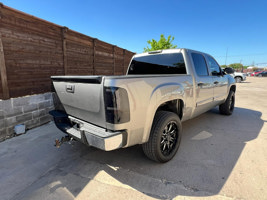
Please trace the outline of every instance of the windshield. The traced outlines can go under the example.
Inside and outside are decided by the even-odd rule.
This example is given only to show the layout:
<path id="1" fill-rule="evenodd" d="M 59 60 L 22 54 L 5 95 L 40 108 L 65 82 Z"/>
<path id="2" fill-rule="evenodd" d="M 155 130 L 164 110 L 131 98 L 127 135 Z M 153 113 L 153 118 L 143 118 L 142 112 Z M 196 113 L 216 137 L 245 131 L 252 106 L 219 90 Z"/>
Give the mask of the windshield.
<path id="1" fill-rule="evenodd" d="M 160 54 L 137 57 L 132 60 L 128 73 L 129 74 L 186 74 L 186 70 L 184 61 L 183 56 L 181 53 L 171 53 L 169 54 Z"/>

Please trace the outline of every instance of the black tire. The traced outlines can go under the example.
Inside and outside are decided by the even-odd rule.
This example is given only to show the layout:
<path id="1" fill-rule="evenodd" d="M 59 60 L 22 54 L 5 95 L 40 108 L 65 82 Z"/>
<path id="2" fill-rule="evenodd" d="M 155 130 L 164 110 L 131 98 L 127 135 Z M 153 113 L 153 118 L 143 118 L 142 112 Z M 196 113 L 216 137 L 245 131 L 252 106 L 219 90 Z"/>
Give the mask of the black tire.
<path id="1" fill-rule="evenodd" d="M 239 77 L 235 77 L 235 82 L 237 83 L 241 83 L 242 79 L 242 78 L 238 76 Z"/>
<path id="2" fill-rule="evenodd" d="M 155 116 L 152 126 L 149 139 L 148 142 L 143 144 L 142 146 L 144 154 L 150 159 L 159 162 L 163 163 L 168 161 L 172 159 L 175 155 L 180 145 L 181 139 L 182 127 L 181 122 L 178 116 L 174 113 L 166 111 L 158 111 Z"/>
<path id="3" fill-rule="evenodd" d="M 220 113 L 224 115 L 230 115 L 232 114 L 234 110 L 235 100 L 235 93 L 234 91 L 230 91 L 228 96 L 225 102 L 219 106 Z"/>

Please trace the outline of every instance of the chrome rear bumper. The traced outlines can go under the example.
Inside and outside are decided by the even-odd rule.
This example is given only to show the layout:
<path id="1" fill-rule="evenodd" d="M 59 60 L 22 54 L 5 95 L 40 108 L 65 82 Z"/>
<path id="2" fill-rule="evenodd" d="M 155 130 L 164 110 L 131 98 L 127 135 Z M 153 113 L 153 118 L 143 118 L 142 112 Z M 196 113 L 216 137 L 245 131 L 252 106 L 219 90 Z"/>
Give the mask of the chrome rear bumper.
<path id="1" fill-rule="evenodd" d="M 76 137 L 81 135 L 84 134 L 88 143 L 88 145 L 107 151 L 109 151 L 123 147 L 123 135 L 125 135 L 125 131 L 118 131 L 114 132 L 108 131 L 106 129 L 98 127 L 89 123 L 83 121 L 70 116 L 69 117 L 70 121 L 74 123 L 79 125 L 79 129 L 72 128 L 72 130 L 71 131 L 67 130 L 67 133 Z M 81 138 L 78 137 L 80 140 Z"/>
<path id="2" fill-rule="evenodd" d="M 67 115 L 57 111 L 50 111 L 50 113 L 54 118 L 55 123 L 57 127 L 61 130 L 74 138 L 79 141 L 90 146 L 92 146 L 98 148 L 102 150 L 109 151 L 114 150 L 120 148 L 124 146 L 126 142 L 126 131 L 110 131 L 103 128 L 101 128 L 89 123 L 73 117 Z"/>

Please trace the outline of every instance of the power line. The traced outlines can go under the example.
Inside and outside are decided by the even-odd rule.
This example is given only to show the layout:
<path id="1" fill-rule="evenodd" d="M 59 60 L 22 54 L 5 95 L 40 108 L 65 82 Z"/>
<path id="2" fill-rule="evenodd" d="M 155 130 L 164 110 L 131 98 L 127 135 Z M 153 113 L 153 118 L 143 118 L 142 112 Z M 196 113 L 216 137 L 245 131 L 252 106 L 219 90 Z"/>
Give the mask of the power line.
<path id="1" fill-rule="evenodd" d="M 214 56 L 217 57 L 226 57 L 227 60 L 227 57 L 236 57 L 251 56 L 258 56 L 267 55 L 267 53 L 262 53 L 254 54 L 250 54 L 236 55 L 227 55 L 227 52 L 225 56 Z M 227 51 L 228 53 L 228 50 Z"/>

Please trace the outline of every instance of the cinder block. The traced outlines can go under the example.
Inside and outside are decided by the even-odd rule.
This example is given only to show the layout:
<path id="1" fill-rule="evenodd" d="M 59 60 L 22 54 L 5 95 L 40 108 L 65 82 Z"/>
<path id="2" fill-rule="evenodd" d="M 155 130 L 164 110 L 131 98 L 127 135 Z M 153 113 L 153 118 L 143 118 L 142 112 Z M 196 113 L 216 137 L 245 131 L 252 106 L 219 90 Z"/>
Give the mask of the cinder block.
<path id="1" fill-rule="evenodd" d="M 50 99 L 50 102 L 49 107 L 54 106 L 53 99 Z"/>
<path id="2" fill-rule="evenodd" d="M 23 122 L 27 121 L 32 120 L 32 113 L 27 113 L 25 114 L 24 114 L 16 116 L 17 124 L 23 123 Z"/>
<path id="3" fill-rule="evenodd" d="M 11 127 L 7 127 L 6 130 L 6 138 L 5 136 L 6 139 L 14 137 L 15 131 L 14 132 L 14 127 L 13 126 Z"/>
<path id="4" fill-rule="evenodd" d="M 52 93 L 46 93 L 44 94 L 45 100 L 51 100 L 52 98 Z"/>
<path id="5" fill-rule="evenodd" d="M 23 111 L 24 113 L 31 112 L 37 110 L 38 110 L 38 105 L 36 104 L 27 104 L 29 105 L 24 105 L 23 107 Z"/>
<path id="6" fill-rule="evenodd" d="M 51 106 L 51 104 L 52 104 L 50 100 L 45 101 L 41 102 L 38 104 L 38 108 L 40 109 L 43 109 Z"/>
<path id="7" fill-rule="evenodd" d="M 5 140 L 6 138 L 6 128 L 2 128 L 4 129 L 0 129 L 0 142 Z"/>
<path id="8" fill-rule="evenodd" d="M 47 115 L 40 117 L 40 125 L 47 123 L 51 121 L 52 121 L 52 117 L 50 115 Z"/>
<path id="9" fill-rule="evenodd" d="M 46 111 L 46 109 L 42 109 L 40 110 L 39 111 L 39 117 L 43 116 L 47 114 Z"/>
<path id="10" fill-rule="evenodd" d="M 46 110 L 45 109 L 41 109 L 41 110 L 34 111 L 32 112 L 33 118 L 33 119 L 37 118 L 41 118 L 39 117 L 46 115 Z"/>
<path id="11" fill-rule="evenodd" d="M 19 115 L 23 114 L 22 107 L 18 107 L 14 108 L 10 110 L 4 110 L 4 116 L 6 117 L 10 117 Z"/>
<path id="12" fill-rule="evenodd" d="M 9 111 L 11 111 L 13 109 L 11 99 L 7 100 L 3 100 L 2 103 L 2 110 L 6 112 Z"/>
<path id="13" fill-rule="evenodd" d="M 0 120 L 3 119 L 4 119 L 4 111 L 2 110 L 0 110 Z"/>
<path id="14" fill-rule="evenodd" d="M 36 103 L 37 105 L 40 101 L 41 102 L 45 100 L 45 98 L 44 94 L 40 94 L 38 95 L 34 95 L 30 96 L 30 98 L 29 103 L 32 104 Z"/>
<path id="15" fill-rule="evenodd" d="M 35 111 L 33 111 L 32 114 L 33 119 L 40 117 L 39 116 L 39 112 L 41 111 L 37 110 Z"/>
<path id="16" fill-rule="evenodd" d="M 25 97 L 21 97 L 12 99 L 13 105 L 13 107 L 15 107 L 27 105 L 29 104 L 30 98 L 29 96 Z"/>
<path id="17" fill-rule="evenodd" d="M 3 128 L 4 128 L 5 124 L 5 120 L 4 119 L 0 119 L 0 129 Z"/>
<path id="18" fill-rule="evenodd" d="M 18 124 L 16 118 L 16 116 L 11 117 L 7 118 L 5 120 L 5 125 L 6 127 L 13 126 L 17 124 Z"/>
<path id="19" fill-rule="evenodd" d="M 24 123 L 26 127 L 26 129 L 31 129 L 40 125 L 40 119 L 38 118 L 32 120 L 28 121 L 27 121 Z"/>

